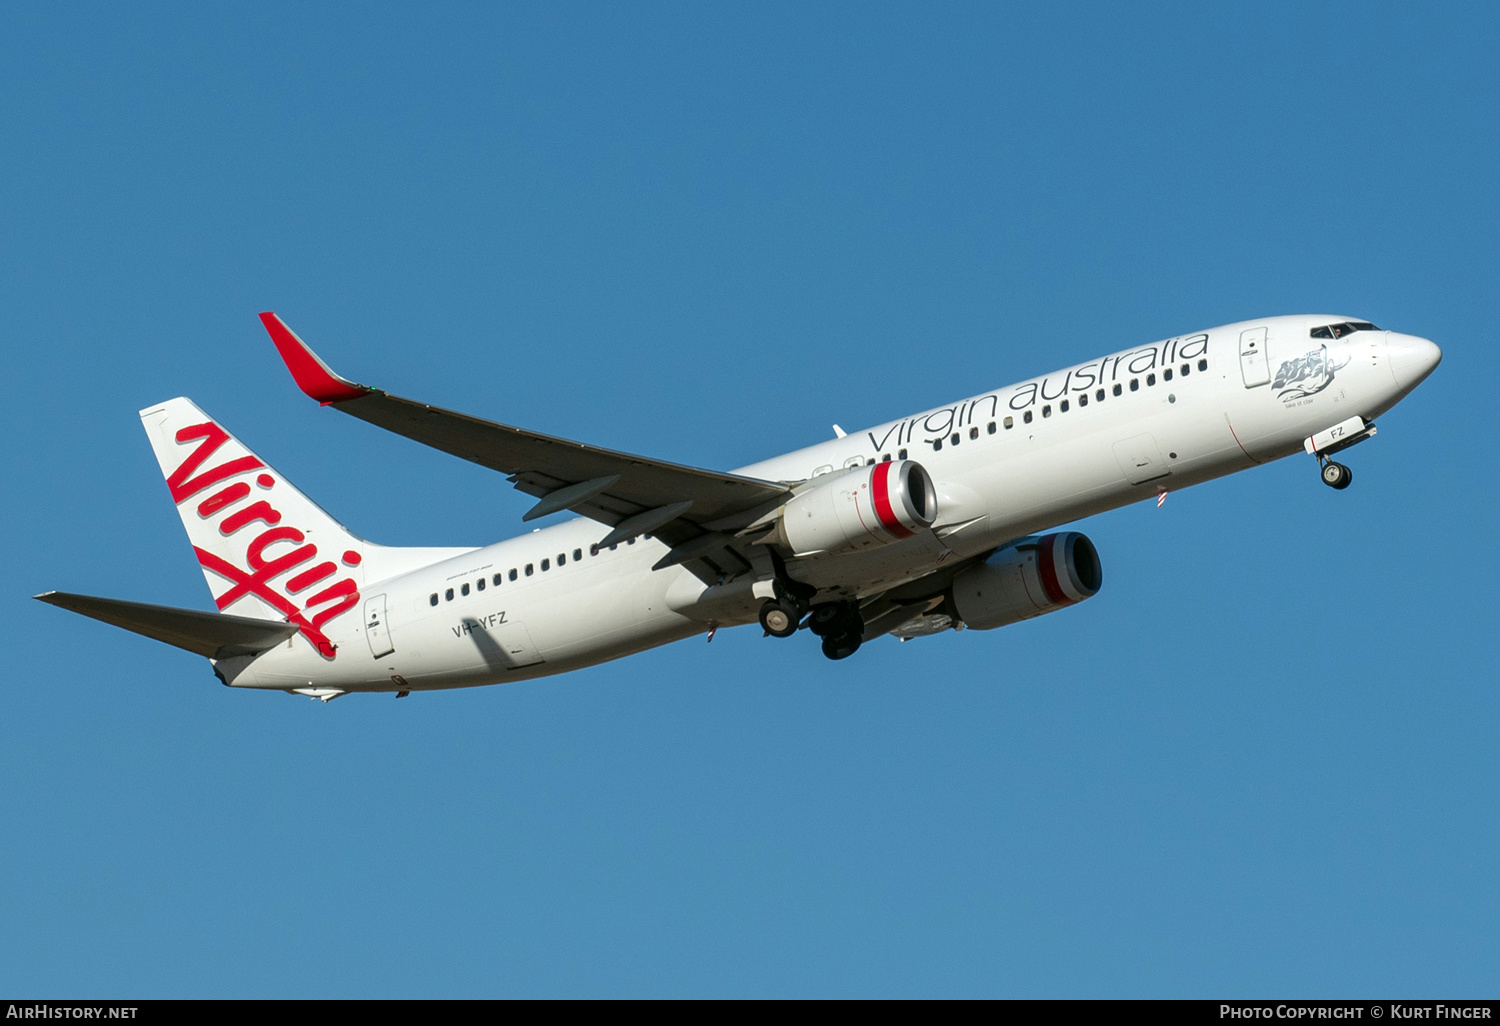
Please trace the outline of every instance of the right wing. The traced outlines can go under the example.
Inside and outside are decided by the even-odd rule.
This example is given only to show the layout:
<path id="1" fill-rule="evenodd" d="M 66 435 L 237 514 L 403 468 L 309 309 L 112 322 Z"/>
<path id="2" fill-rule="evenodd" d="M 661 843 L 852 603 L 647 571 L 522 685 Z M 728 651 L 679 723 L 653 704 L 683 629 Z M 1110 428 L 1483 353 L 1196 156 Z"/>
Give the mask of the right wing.
<path id="1" fill-rule="evenodd" d="M 516 488 L 541 500 L 522 518 L 527 520 L 568 509 L 614 528 L 598 544 L 615 544 L 644 533 L 654 533 L 675 550 L 657 566 L 686 563 L 725 548 L 733 553 L 732 534 L 783 503 L 792 493 L 787 484 L 696 468 L 583 444 L 442 409 L 351 382 L 334 373 L 276 314 L 268 312 L 259 316 L 301 390 L 315 400 L 399 434 L 507 475 Z"/>

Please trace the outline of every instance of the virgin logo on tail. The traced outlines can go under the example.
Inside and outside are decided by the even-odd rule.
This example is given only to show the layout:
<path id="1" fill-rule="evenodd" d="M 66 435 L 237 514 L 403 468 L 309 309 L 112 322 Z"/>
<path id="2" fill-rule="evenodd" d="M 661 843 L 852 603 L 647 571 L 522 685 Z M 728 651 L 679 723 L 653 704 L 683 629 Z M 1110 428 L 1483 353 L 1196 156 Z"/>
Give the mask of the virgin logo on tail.
<path id="1" fill-rule="evenodd" d="M 230 437 L 218 424 L 210 421 L 180 429 L 174 436 L 178 444 L 199 443 L 166 479 L 173 499 L 179 505 L 224 483 L 198 502 L 197 513 L 204 518 L 225 514 L 216 524 L 220 534 L 230 539 L 254 523 L 262 526 L 258 533 L 245 532 L 245 553 L 238 566 L 196 545 L 194 550 L 202 567 L 230 582 L 231 586 L 214 600 L 221 611 L 249 594 L 282 613 L 323 656 L 333 660 L 337 651 L 321 629 L 326 622 L 359 604 L 358 584 L 350 576 L 326 585 L 297 604 L 291 596 L 324 584 L 339 572 L 339 566 L 328 560 L 317 562 L 318 550 L 297 527 L 281 524 L 282 514 L 265 498 L 241 506 L 253 491 L 248 481 L 224 482 L 255 470 L 263 471 L 254 479 L 259 488 L 269 491 L 277 482 L 261 460 L 251 454 L 199 470 Z M 361 554 L 349 549 L 340 557 L 346 566 L 358 566 Z M 266 550 L 280 542 L 296 547 L 273 555 Z M 271 582 L 306 566 L 279 586 Z"/>

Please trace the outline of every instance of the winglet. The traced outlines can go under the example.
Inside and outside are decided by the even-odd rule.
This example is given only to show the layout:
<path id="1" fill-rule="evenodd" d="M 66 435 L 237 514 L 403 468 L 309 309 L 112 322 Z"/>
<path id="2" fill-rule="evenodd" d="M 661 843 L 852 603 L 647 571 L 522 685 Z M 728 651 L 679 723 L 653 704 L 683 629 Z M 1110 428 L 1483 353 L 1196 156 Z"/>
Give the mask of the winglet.
<path id="1" fill-rule="evenodd" d="M 325 405 L 361 397 L 372 391 L 336 375 L 274 312 L 263 312 L 259 316 L 299 388 L 310 397 Z"/>

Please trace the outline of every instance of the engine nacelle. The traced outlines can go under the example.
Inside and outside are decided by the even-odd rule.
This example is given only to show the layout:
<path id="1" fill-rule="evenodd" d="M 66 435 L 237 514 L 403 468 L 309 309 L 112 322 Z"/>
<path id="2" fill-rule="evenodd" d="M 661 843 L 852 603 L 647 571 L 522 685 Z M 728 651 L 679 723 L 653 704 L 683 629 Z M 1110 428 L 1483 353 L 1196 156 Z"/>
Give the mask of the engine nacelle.
<path id="1" fill-rule="evenodd" d="M 937 516 L 936 492 L 929 474 L 915 461 L 897 460 L 867 466 L 833 478 L 825 484 L 803 491 L 784 505 L 778 524 L 781 542 L 799 556 L 858 550 L 899 541 L 931 527 Z"/>
<path id="2" fill-rule="evenodd" d="M 984 562 L 964 570 L 954 578 L 950 591 L 953 607 L 966 627 L 983 630 L 1000 627 L 1075 604 L 1095 595 L 1102 585 L 1102 571 L 1097 551 L 1086 535 L 1076 532 L 1064 532 L 1023 539 L 995 553 Z"/>

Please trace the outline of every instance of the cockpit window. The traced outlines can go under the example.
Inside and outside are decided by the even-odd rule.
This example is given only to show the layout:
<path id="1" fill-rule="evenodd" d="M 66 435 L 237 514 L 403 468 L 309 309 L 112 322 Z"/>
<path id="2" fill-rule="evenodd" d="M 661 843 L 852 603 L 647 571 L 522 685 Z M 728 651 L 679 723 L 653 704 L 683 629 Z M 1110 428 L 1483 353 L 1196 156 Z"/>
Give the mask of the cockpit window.
<path id="1" fill-rule="evenodd" d="M 1375 331 L 1382 330 L 1369 322 L 1352 321 L 1312 328 L 1310 334 L 1312 338 L 1337 339 L 1358 331 Z"/>

